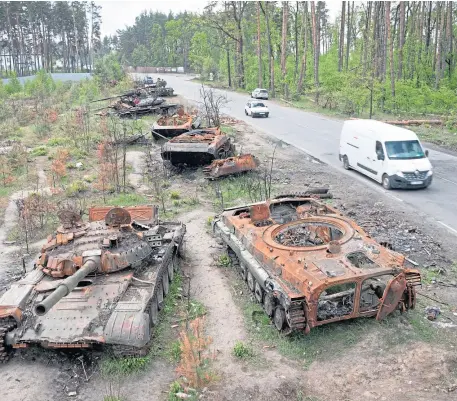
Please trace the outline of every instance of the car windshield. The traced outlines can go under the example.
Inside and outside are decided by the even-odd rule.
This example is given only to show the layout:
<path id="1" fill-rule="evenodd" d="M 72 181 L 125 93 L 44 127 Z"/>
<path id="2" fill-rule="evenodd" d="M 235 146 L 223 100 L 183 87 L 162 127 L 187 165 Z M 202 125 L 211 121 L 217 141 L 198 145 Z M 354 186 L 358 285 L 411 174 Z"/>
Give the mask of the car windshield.
<path id="1" fill-rule="evenodd" d="M 265 105 L 263 103 L 259 102 L 257 103 L 253 103 L 252 106 L 253 108 L 258 107 L 265 107 Z"/>
<path id="2" fill-rule="evenodd" d="M 400 159 L 415 159 L 424 158 L 425 156 L 424 152 L 418 140 L 410 140 L 406 141 L 391 141 L 385 142 L 386 151 L 389 159 L 399 160 Z"/>
<path id="3" fill-rule="evenodd" d="M 258 92 L 263 93 L 267 93 L 267 90 L 261 90 Z"/>

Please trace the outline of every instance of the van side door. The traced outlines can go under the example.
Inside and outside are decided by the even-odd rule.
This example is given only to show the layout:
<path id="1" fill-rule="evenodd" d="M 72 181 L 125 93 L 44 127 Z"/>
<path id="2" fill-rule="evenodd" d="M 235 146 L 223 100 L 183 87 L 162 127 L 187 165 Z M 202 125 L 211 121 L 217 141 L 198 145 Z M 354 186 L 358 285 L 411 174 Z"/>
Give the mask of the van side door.
<path id="1" fill-rule="evenodd" d="M 375 141 L 375 147 L 374 152 L 371 153 L 371 168 L 373 171 L 374 177 L 380 182 L 385 171 L 384 165 L 386 157 L 386 155 L 383 144 L 379 141 Z"/>

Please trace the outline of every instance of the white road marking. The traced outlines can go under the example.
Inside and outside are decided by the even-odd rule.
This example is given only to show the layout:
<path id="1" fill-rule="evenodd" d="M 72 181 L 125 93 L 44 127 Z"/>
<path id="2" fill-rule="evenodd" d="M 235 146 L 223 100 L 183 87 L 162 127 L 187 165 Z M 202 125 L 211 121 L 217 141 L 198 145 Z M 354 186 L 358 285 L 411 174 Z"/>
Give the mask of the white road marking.
<path id="1" fill-rule="evenodd" d="M 450 231 L 455 235 L 457 235 L 457 230 L 442 222 L 437 220 L 437 222 L 446 228 Z"/>

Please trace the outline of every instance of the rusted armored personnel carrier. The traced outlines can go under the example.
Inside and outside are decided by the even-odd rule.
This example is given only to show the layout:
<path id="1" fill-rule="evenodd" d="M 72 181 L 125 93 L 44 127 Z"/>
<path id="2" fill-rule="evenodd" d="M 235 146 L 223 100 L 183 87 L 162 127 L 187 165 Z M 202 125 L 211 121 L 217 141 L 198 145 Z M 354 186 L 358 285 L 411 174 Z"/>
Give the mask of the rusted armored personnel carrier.
<path id="1" fill-rule="evenodd" d="M 214 160 L 210 165 L 203 168 L 203 172 L 208 179 L 215 179 L 226 176 L 245 172 L 255 170 L 260 164 L 259 160 L 255 156 L 251 154 L 243 154 L 245 155 L 236 156 L 223 159 Z"/>
<path id="2" fill-rule="evenodd" d="M 239 271 L 257 300 L 272 319 L 278 330 L 299 330 L 308 333 L 312 327 L 346 319 L 375 316 L 379 320 L 397 309 L 404 311 L 415 307 L 415 286 L 420 285 L 421 279 L 419 271 L 410 267 L 404 256 L 382 246 L 372 239 L 354 222 L 331 207 L 317 200 L 318 194 L 306 194 L 301 196 L 288 196 L 264 202 L 226 210 L 213 221 L 213 229 L 226 243 L 238 266 Z M 314 191 L 325 195 L 325 191 Z"/>
<path id="3" fill-rule="evenodd" d="M 202 128 L 204 129 L 193 130 L 175 137 L 162 145 L 161 154 L 163 160 L 169 162 L 173 165 L 186 165 L 197 166 L 210 164 L 213 160 L 218 159 L 226 158 L 234 154 L 234 146 L 231 142 L 230 138 L 220 132 L 220 128 Z"/>
<path id="4" fill-rule="evenodd" d="M 103 207 L 90 209 L 89 222 L 82 222 L 78 215 L 67 211 L 59 215 L 62 225 L 49 237 L 36 262 L 35 269 L 18 281 L 0 298 L 0 360 L 7 360 L 9 348 L 24 348 L 30 345 L 39 345 L 49 348 L 87 348 L 97 345 L 110 345 L 117 354 L 140 355 L 146 353 L 151 337 L 151 331 L 158 321 L 158 314 L 173 278 L 176 260 L 185 232 L 185 226 L 180 223 L 165 223 L 158 220 L 156 206 L 138 206 L 126 208 Z"/>

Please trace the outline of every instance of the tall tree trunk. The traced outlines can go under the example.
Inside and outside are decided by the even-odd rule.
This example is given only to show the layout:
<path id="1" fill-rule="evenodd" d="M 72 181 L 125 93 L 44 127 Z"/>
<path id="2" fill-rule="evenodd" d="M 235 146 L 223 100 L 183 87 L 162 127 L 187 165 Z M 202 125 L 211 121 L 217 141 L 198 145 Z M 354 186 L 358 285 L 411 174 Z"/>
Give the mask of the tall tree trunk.
<path id="1" fill-rule="evenodd" d="M 399 44 L 398 67 L 398 79 L 402 79 L 403 73 L 403 50 L 405 39 L 405 1 L 400 1 L 400 13 L 399 36 Z"/>
<path id="2" fill-rule="evenodd" d="M 263 87 L 262 64 L 261 41 L 261 37 L 260 10 L 260 2 L 257 2 L 257 45 L 258 67 L 258 87 L 261 88 Z"/>
<path id="3" fill-rule="evenodd" d="M 311 8 L 312 30 L 313 41 L 314 59 L 314 71 L 315 95 L 316 103 L 318 103 L 319 97 L 319 63 L 320 47 L 319 26 L 318 28 L 319 19 L 316 15 L 316 11 L 315 2 L 311 0 Z"/>
<path id="4" fill-rule="evenodd" d="M 340 26 L 339 44 L 338 57 L 338 71 L 341 72 L 343 67 L 343 63 L 344 43 L 344 39 L 345 17 L 345 8 L 346 2 L 342 1 L 341 17 Z"/>
<path id="5" fill-rule="evenodd" d="M 453 51 L 452 36 L 453 24 L 452 26 L 453 18 L 453 5 L 451 0 L 448 3 L 447 15 L 446 32 L 446 47 L 447 55 L 445 55 L 445 60 L 447 64 L 448 75 L 450 79 L 452 74 L 453 60 Z"/>
<path id="6" fill-rule="evenodd" d="M 304 43 L 302 60 L 301 65 L 299 78 L 297 86 L 297 92 L 300 94 L 302 91 L 303 86 L 303 82 L 306 76 L 307 57 L 308 47 L 308 6 L 307 2 L 304 2 L 303 24 L 304 30 L 303 28 L 304 34 L 303 43 Z"/>
<path id="7" fill-rule="evenodd" d="M 386 9 L 386 15 L 385 19 L 386 19 L 387 40 L 389 47 L 390 70 L 391 92 L 392 98 L 395 98 L 395 71 L 394 60 L 393 43 L 394 41 L 391 36 L 391 23 L 390 19 L 391 7 L 391 2 L 387 1 L 385 5 Z"/>
<path id="8" fill-rule="evenodd" d="M 229 87 L 232 87 L 231 71 L 230 58 L 230 53 L 229 44 L 227 43 L 226 51 L 227 61 L 227 67 L 228 79 L 228 83 Z"/>
<path id="9" fill-rule="evenodd" d="M 288 23 L 288 19 L 289 5 L 287 1 L 285 1 L 281 4 L 283 4 L 282 32 L 281 49 L 281 69 L 283 81 L 283 93 L 287 99 L 287 79 L 286 75 L 287 71 L 286 65 L 287 47 L 287 39 Z"/>
<path id="10" fill-rule="evenodd" d="M 349 55 L 350 51 L 351 33 L 351 22 L 352 14 L 350 10 L 350 4 L 348 1 L 347 14 L 347 30 L 346 49 L 345 65 L 345 69 L 347 72 L 349 65 Z"/>
<path id="11" fill-rule="evenodd" d="M 368 52 L 370 47 L 369 44 L 369 39 L 370 35 L 369 34 L 371 22 L 372 4 L 371 0 L 368 4 L 366 13 L 365 28 L 363 34 L 363 44 L 364 46 L 362 60 L 363 68 L 362 66 L 363 76 L 367 75 L 366 74 L 366 73 L 368 62 Z"/>
<path id="12" fill-rule="evenodd" d="M 439 2 L 437 12 L 437 20 L 436 43 L 436 51 L 435 74 L 435 89 L 438 89 L 439 85 L 439 82 L 441 78 L 442 64 L 442 36 L 444 27 L 445 17 L 445 5 L 443 2 Z"/>
<path id="13" fill-rule="evenodd" d="M 274 77 L 275 79 L 274 66 L 274 60 L 273 49 L 271 39 L 270 28 L 269 9 L 268 11 L 269 2 L 261 2 L 260 6 L 265 17 L 268 43 L 269 65 L 270 71 L 269 90 L 270 88 L 271 97 L 275 97 L 275 82 Z"/>
<path id="14" fill-rule="evenodd" d="M 428 5 L 427 27 L 426 42 L 426 51 L 427 55 L 429 53 L 431 38 L 432 29 L 431 24 L 431 20 L 433 3 L 431 0 Z"/>

